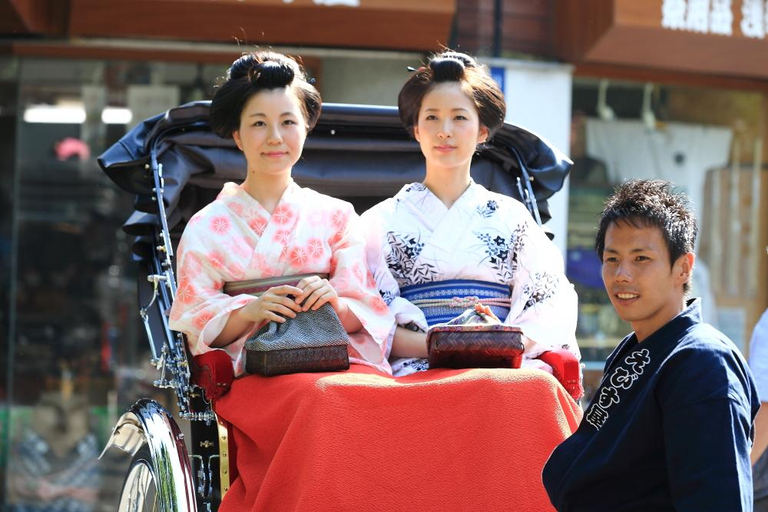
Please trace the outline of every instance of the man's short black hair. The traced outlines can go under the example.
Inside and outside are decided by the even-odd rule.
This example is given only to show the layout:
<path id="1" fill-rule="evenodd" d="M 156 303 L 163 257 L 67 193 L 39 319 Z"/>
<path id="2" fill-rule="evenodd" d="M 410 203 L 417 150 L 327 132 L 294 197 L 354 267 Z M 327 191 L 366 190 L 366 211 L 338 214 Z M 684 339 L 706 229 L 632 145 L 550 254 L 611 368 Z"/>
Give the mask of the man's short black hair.
<path id="1" fill-rule="evenodd" d="M 609 225 L 624 222 L 635 227 L 659 227 L 669 252 L 671 266 L 682 255 L 693 251 L 698 230 L 696 218 L 686 195 L 674 192 L 672 183 L 660 180 L 630 180 L 619 186 L 611 197 L 606 200 L 605 206 L 599 218 L 599 227 L 596 239 L 595 249 L 601 262 L 604 254 L 606 233 Z M 691 284 L 685 283 L 684 290 L 687 294 Z"/>

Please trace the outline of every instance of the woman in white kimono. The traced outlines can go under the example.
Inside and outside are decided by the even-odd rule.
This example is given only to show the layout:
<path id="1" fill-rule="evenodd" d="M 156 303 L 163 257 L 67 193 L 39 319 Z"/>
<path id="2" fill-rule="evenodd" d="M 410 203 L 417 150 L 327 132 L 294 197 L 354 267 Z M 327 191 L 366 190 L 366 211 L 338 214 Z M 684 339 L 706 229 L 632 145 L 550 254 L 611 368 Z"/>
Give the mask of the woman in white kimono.
<path id="1" fill-rule="evenodd" d="M 198 355 L 220 347 L 230 354 L 237 375 L 244 371 L 243 345 L 247 337 L 267 321 L 281 322 L 327 303 L 331 304 L 350 336 L 350 362 L 376 367 L 385 373 L 390 371 L 384 352 L 386 338 L 392 327 L 385 305 L 372 286 L 365 267 L 364 244 L 358 218 L 350 204 L 298 186 L 291 179 L 292 167 L 301 155 L 306 137 L 319 117 L 321 106 L 320 94 L 306 80 L 303 72 L 296 62 L 279 53 L 264 52 L 245 55 L 233 63 L 225 83 L 217 91 L 211 104 L 210 123 L 213 131 L 225 138 L 233 138 L 247 160 L 247 175 L 243 184 L 227 183 L 216 200 L 193 216 L 184 232 L 178 248 L 178 293 L 170 314 L 171 327 L 186 334 L 192 353 Z M 258 297 L 247 295 L 229 296 L 223 292 L 224 283 L 229 282 L 307 274 L 329 274 L 328 280 L 315 275 L 301 279 L 297 284 L 272 287 Z"/>
<path id="2" fill-rule="evenodd" d="M 433 57 L 426 66 L 415 71 L 400 91 L 398 103 L 401 121 L 419 143 L 426 160 L 426 175 L 423 182 L 405 185 L 394 197 L 373 207 L 362 215 L 367 231 L 367 257 L 380 293 L 395 315 L 398 326 L 389 348 L 394 374 L 400 376 L 427 369 L 426 331 L 429 326 L 448 321 L 476 302 L 484 303 L 506 324 L 519 326 L 524 334 L 525 350 L 523 366 L 552 370 L 537 357 L 552 349 L 568 349 L 580 358 L 575 336 L 577 297 L 572 285 L 566 279 L 561 255 L 521 203 L 509 197 L 489 191 L 470 178 L 470 165 L 476 149 L 502 127 L 505 115 L 505 101 L 502 92 L 487 72 L 471 56 L 447 50 Z"/>

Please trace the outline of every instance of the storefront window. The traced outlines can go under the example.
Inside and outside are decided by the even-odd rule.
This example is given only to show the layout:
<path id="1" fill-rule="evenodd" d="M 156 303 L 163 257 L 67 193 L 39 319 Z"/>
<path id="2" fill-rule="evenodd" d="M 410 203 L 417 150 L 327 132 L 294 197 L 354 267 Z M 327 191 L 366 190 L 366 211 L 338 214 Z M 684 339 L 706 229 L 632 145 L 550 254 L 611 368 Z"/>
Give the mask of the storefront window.
<path id="1" fill-rule="evenodd" d="M 15 167 L 0 167 L 0 190 L 3 194 L 0 246 L 2 293 L 15 289 L 15 297 L 3 296 L 4 337 L 8 332 L 7 310 L 13 312 L 12 340 L 3 343 L 4 368 L 8 368 L 7 416 L 2 429 L 7 441 L 5 472 L 6 503 L 10 510 L 114 510 L 128 459 L 119 452 L 97 459 L 119 415 L 141 395 L 166 400 L 151 386 L 158 373 L 149 365 L 149 351 L 137 312 L 135 271 L 131 261 L 131 239 L 119 228 L 132 210 L 132 196 L 116 188 L 99 168 L 95 159 L 135 123 L 187 100 L 209 98 L 214 76 L 221 74 L 223 67 L 157 63 L 47 60 L 28 59 L 18 63 L 18 95 L 13 118 L 3 115 L 7 106 L 0 104 L 0 123 L 11 125 L 12 147 L 16 148 Z M 7 209 L 14 208 L 16 272 L 10 276 L 10 224 Z M 15 173 L 15 192 L 10 194 Z"/>
<path id="2" fill-rule="evenodd" d="M 10 367 L 10 347 L 9 340 L 12 335 L 11 285 L 12 263 L 14 192 L 14 172 L 17 94 L 18 86 L 17 74 L 18 60 L 9 58 L 0 58 L 0 132 L 4 134 L 0 141 L 0 376 L 0 416 L 0 504 L 5 503 L 5 470 L 7 461 L 10 438 L 8 429 L 10 411 L 9 407 Z"/>
<path id="3" fill-rule="evenodd" d="M 574 83 L 571 154 L 575 164 L 570 182 L 567 271 L 580 296 L 578 338 L 589 370 L 599 373 L 607 356 L 631 327 L 617 317 L 604 291 L 600 274 L 600 263 L 594 251 L 598 215 L 605 199 L 619 182 L 634 178 L 660 178 L 673 182 L 678 189 L 687 193 L 697 214 L 699 225 L 696 266 L 692 282 L 693 295 L 702 297 L 705 319 L 724 332 L 746 353 L 749 336 L 766 300 L 766 291 L 757 285 L 765 274 L 766 262 L 761 249 L 765 246 L 766 217 L 760 209 L 768 194 L 768 181 L 762 170 L 762 144 L 765 138 L 761 119 L 764 111 L 761 94 L 748 92 L 654 84 L 615 82 L 598 79 L 576 79 Z"/>

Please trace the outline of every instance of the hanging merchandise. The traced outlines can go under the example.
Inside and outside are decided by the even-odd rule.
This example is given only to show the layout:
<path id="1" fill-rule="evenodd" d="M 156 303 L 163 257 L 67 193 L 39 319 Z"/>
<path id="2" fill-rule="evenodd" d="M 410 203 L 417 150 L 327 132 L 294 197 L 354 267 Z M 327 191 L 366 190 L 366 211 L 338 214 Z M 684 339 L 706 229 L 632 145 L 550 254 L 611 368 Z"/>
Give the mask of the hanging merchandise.
<path id="1" fill-rule="evenodd" d="M 673 182 L 689 196 L 696 211 L 701 213 L 703 207 L 705 177 L 707 169 L 725 166 L 729 160 L 729 154 L 733 133 L 731 128 L 681 123 L 666 123 L 663 129 L 650 131 L 643 120 L 618 120 L 609 122 L 589 117 L 586 123 L 587 154 L 606 163 L 610 181 L 617 183 L 630 179 L 659 178 Z"/>

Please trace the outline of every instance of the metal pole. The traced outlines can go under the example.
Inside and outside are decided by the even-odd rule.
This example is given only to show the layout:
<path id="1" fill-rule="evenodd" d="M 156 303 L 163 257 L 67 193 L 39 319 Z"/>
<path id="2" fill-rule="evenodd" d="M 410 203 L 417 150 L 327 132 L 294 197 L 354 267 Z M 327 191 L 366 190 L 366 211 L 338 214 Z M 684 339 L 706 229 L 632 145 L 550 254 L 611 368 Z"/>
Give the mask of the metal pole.
<path id="1" fill-rule="evenodd" d="M 493 40 L 492 57 L 501 57 L 502 47 L 503 14 L 503 0 L 494 0 L 494 19 Z"/>

